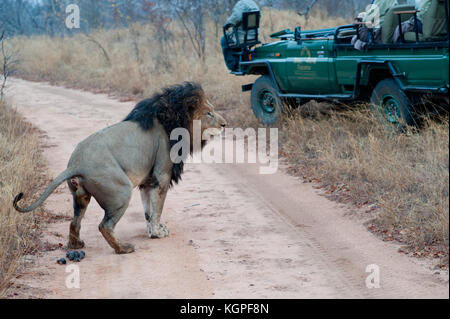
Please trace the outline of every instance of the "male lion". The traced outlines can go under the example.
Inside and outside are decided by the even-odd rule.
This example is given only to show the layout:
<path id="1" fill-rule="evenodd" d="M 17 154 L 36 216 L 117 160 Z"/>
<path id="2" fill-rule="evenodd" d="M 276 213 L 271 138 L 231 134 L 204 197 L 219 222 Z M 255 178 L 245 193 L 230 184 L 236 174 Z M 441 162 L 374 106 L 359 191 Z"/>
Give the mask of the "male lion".
<path id="1" fill-rule="evenodd" d="M 36 202 L 26 208 L 20 208 L 17 204 L 23 197 L 22 192 L 14 200 L 14 206 L 16 210 L 23 213 L 33 211 L 41 205 L 60 184 L 67 181 L 74 200 L 74 218 L 70 226 L 68 249 L 79 249 L 85 246 L 79 235 L 82 220 L 92 195 L 106 212 L 99 226 L 100 232 L 118 255 L 134 252 L 134 245 L 119 242 L 114 235 L 114 228 L 128 207 L 133 188 L 139 187 L 144 207 L 148 234 L 152 238 L 162 238 L 168 236 L 168 229 L 160 221 L 166 195 L 170 186 L 179 182 L 183 169 L 183 162 L 174 165 L 170 157 L 170 148 L 178 141 L 170 141 L 170 133 L 177 128 L 186 128 L 190 133 L 192 146 L 193 120 L 201 120 L 201 131 L 212 128 L 216 131 L 222 130 L 226 125 L 224 118 L 217 114 L 207 100 L 201 85 L 187 82 L 180 85 L 165 88 L 162 93 L 140 102 L 122 122 L 104 129 L 92 135 L 78 145 L 69 161 L 68 168 L 55 179 Z"/>

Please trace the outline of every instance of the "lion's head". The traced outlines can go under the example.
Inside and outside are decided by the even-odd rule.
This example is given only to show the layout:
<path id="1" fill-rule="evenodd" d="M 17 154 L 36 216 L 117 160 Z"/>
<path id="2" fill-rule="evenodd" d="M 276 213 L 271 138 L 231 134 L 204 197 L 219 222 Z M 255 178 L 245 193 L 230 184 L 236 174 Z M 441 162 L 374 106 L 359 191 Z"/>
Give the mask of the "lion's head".
<path id="1" fill-rule="evenodd" d="M 207 129 L 210 136 L 220 135 L 223 131 L 227 124 L 226 120 L 219 114 L 215 110 L 213 105 L 208 101 L 203 92 L 203 96 L 200 97 L 200 101 L 196 104 L 197 106 L 194 111 L 193 115 L 193 119 L 201 122 L 201 130 L 202 136 Z M 193 126 L 193 122 L 192 120 L 190 130 L 192 138 Z"/>
<path id="2" fill-rule="evenodd" d="M 223 130 L 227 123 L 224 118 L 215 111 L 213 106 L 207 99 L 204 91 L 198 83 L 186 82 L 182 84 L 164 88 L 161 93 L 156 94 L 150 98 L 139 102 L 131 112 L 124 120 L 138 123 L 141 128 L 145 130 L 149 130 L 153 127 L 155 118 L 163 126 L 169 138 L 172 131 L 178 128 L 185 128 L 190 132 L 192 146 L 193 126 L 194 120 L 201 120 L 202 136 L 205 130 L 214 135 L 220 134 Z M 178 164 L 174 164 L 172 175 L 172 181 L 178 182 L 183 171 L 183 163 Z M 177 142 L 173 140 L 169 142 L 172 146 Z"/>
<path id="3" fill-rule="evenodd" d="M 207 99 L 205 93 L 199 84 L 188 82 L 165 88 L 162 93 L 159 93 L 148 99 L 144 100 L 137 104 L 130 114 L 126 117 L 124 121 L 133 121 L 138 123 L 142 129 L 147 130 L 153 128 L 153 120 L 156 118 L 164 127 L 169 137 L 174 128 L 187 128 L 192 136 L 193 128 L 192 124 L 194 120 L 200 120 L 202 124 L 202 133 L 207 129 L 217 129 L 221 132 L 227 123 L 224 118 L 215 111 L 213 106 Z"/>

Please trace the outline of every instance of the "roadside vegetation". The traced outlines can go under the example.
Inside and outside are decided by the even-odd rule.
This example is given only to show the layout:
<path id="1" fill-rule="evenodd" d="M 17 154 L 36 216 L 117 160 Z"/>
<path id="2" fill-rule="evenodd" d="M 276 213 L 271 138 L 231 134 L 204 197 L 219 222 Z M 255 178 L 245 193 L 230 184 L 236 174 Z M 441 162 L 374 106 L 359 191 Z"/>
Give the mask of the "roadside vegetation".
<path id="1" fill-rule="evenodd" d="M 308 181 L 313 181 L 323 189 L 328 197 L 344 203 L 352 203 L 362 210 L 368 217 L 377 217 L 368 225 L 370 230 L 380 235 L 387 241 L 397 240 L 410 246 L 401 250 L 420 256 L 425 254 L 445 260 L 448 253 L 449 219 L 449 132 L 448 118 L 439 123 L 429 120 L 420 132 L 412 129 L 404 134 L 400 134 L 381 125 L 364 106 L 357 110 L 336 112 L 330 111 L 323 114 L 316 111 L 320 105 L 309 105 L 310 110 L 295 110 L 286 120 L 282 130 L 283 154 L 291 165 L 291 170 Z"/>
<path id="2" fill-rule="evenodd" d="M 392 133 L 371 117 L 365 106 L 342 112 L 316 112 L 317 107 L 327 109 L 327 105 L 311 102 L 305 108 L 294 110 L 281 125 L 281 152 L 291 166 L 291 172 L 321 186 L 329 196 L 337 200 L 351 203 L 368 210 L 376 220 L 368 227 L 375 232 L 379 232 L 385 240 L 398 240 L 410 246 L 413 252 L 430 250 L 440 258 L 448 253 L 449 228 L 449 149 L 448 120 L 429 121 L 422 130 L 398 134 Z M 166 26 L 163 33 L 153 24 L 135 24 L 130 27 L 107 30 L 98 29 L 87 35 L 79 34 L 68 37 L 51 37 L 47 36 L 17 37 L 10 40 L 21 54 L 17 74 L 24 78 L 119 95 L 124 98 L 136 100 L 149 95 L 164 86 L 184 81 L 197 81 L 201 83 L 218 110 L 224 112 L 230 123 L 235 126 L 259 126 L 249 107 L 249 93 L 241 93 L 241 84 L 251 83 L 254 79 L 231 76 L 226 69 L 219 44 L 220 35 L 211 21 L 206 29 L 205 56 L 200 58 L 189 38 L 187 31 L 179 22 L 174 21 Z M 329 18 L 318 10 L 310 14 L 308 24 L 294 12 L 263 9 L 262 41 L 270 41 L 269 36 L 271 32 L 302 24 L 305 29 L 331 27 L 349 22 L 338 18 Z"/>
<path id="3" fill-rule="evenodd" d="M 42 175 L 35 172 L 43 171 L 39 137 L 39 133 L 14 110 L 5 103 L 0 101 L 0 298 L 4 297 L 11 279 L 15 276 L 21 265 L 21 257 L 25 254 L 33 252 L 38 242 L 37 237 L 39 230 L 39 223 L 33 214 L 20 215 L 12 208 L 12 200 L 17 193 L 21 191 L 32 193 L 41 185 Z"/>

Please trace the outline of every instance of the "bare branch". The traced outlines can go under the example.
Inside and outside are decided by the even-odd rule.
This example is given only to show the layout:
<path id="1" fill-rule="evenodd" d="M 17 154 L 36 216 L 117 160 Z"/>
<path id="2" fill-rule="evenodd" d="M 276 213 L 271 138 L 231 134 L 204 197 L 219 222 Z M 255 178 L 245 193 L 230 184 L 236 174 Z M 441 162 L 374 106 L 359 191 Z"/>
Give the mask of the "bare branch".
<path id="1" fill-rule="evenodd" d="M 187 25 L 184 19 L 178 10 L 176 8 L 176 11 L 177 15 L 184 27 L 188 34 L 188 36 L 193 46 L 195 51 L 196 51 L 199 56 L 200 54 L 200 52 L 198 47 L 197 46 L 196 41 L 195 41 L 190 29 Z"/>
<path id="2" fill-rule="evenodd" d="M 194 49 L 200 59 L 204 62 L 206 57 L 206 44 L 205 23 L 204 16 L 205 4 L 200 2 L 192 1 L 185 1 L 177 1 L 173 6 L 176 14 L 183 27 L 186 31 Z"/>
<path id="3" fill-rule="evenodd" d="M 111 60 L 106 50 L 101 44 L 100 42 L 99 42 L 90 35 L 86 35 L 86 36 L 88 40 L 89 41 L 95 44 L 99 47 L 103 54 L 107 63 L 107 64 L 109 68 L 112 64 L 111 65 Z"/>
<path id="4" fill-rule="evenodd" d="M 1 72 L 2 82 L 0 88 L 0 100 L 1 102 L 4 98 L 4 88 L 5 90 L 7 80 L 10 74 L 10 69 L 12 62 L 13 64 L 12 55 L 7 55 L 5 48 L 5 31 L 3 31 L 0 37 L 0 42 L 2 58 L 2 74 Z"/>
<path id="5" fill-rule="evenodd" d="M 296 13 L 300 16 L 304 16 L 305 18 L 305 23 L 308 24 L 308 23 L 310 12 L 315 5 L 317 4 L 318 0 L 312 0 L 312 2 L 307 6 L 303 12 L 298 12 Z"/>

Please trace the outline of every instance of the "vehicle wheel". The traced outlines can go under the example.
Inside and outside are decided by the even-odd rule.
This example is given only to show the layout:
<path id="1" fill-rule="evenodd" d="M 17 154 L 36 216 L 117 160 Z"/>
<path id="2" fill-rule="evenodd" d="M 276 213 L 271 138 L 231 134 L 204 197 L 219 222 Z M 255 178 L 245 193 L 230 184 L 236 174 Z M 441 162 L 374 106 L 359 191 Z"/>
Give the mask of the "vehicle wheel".
<path id="1" fill-rule="evenodd" d="M 403 131 L 408 126 L 418 125 L 417 118 L 408 96 L 404 93 L 396 82 L 392 79 L 387 79 L 378 83 L 373 92 L 371 98 L 371 109 L 375 116 L 377 116 L 383 123 L 400 131 Z"/>
<path id="2" fill-rule="evenodd" d="M 251 106 L 256 117 L 265 125 L 272 125 L 277 123 L 281 117 L 283 113 L 283 105 L 282 101 L 279 97 L 273 85 L 273 83 L 270 77 L 265 75 L 261 77 L 254 83 L 251 94 Z"/>

